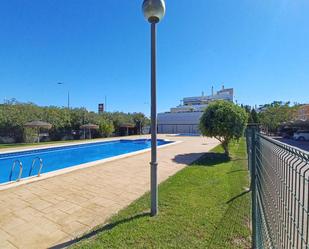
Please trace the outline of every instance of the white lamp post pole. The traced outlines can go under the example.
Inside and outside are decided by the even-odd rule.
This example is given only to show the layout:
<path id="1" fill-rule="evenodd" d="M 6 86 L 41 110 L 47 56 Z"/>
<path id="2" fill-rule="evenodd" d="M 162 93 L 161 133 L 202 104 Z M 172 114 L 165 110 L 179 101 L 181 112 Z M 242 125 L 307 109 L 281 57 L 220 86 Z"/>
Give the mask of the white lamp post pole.
<path id="1" fill-rule="evenodd" d="M 151 25 L 151 163 L 150 161 L 151 169 L 151 216 L 157 215 L 158 211 L 158 196 L 157 173 L 157 165 L 158 167 L 157 158 L 157 121 L 156 98 L 156 24 L 164 17 L 165 13 L 165 4 L 164 0 L 144 0 L 142 7 L 143 11 L 145 17 Z"/>

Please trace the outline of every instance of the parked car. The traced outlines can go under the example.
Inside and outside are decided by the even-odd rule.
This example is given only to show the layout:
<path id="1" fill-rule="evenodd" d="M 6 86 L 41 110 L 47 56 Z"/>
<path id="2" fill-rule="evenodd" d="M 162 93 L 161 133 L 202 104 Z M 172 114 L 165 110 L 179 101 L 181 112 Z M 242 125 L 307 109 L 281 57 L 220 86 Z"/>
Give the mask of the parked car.
<path id="1" fill-rule="evenodd" d="M 297 130 L 297 128 L 285 127 L 286 128 L 282 128 L 279 130 L 279 134 L 277 134 L 283 138 L 290 139 L 292 139 L 294 134 Z"/>
<path id="2" fill-rule="evenodd" d="M 309 140 L 309 131 L 304 131 L 304 130 L 302 131 L 298 131 L 294 133 L 293 139 L 295 140 L 302 141 Z"/>

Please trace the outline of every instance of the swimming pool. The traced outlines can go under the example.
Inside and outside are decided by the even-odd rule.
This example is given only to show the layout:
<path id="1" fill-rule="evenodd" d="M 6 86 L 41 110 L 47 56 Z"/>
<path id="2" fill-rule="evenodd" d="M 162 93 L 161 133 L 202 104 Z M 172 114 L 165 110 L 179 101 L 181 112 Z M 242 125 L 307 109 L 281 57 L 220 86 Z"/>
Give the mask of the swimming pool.
<path id="1" fill-rule="evenodd" d="M 40 170 L 41 165 L 41 174 L 67 168 L 78 165 L 114 157 L 132 152 L 140 151 L 151 147 L 151 141 L 148 139 L 138 139 L 136 140 L 117 140 L 105 142 L 100 142 L 74 145 L 48 148 L 23 151 L 0 154 L 0 184 L 4 184 L 28 177 L 37 176 Z M 170 141 L 162 140 L 158 139 L 158 146 L 170 143 Z"/>

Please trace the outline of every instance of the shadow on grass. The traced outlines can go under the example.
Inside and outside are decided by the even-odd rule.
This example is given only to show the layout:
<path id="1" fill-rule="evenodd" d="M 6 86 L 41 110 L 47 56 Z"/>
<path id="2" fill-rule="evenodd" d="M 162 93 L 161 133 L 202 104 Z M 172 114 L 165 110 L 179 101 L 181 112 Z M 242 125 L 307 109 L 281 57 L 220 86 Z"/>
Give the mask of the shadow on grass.
<path id="1" fill-rule="evenodd" d="M 180 164 L 184 164 L 198 166 L 214 166 L 214 165 L 230 161 L 231 159 L 223 153 L 208 152 L 206 153 L 194 153 L 182 154 L 176 155 L 173 159 L 173 161 Z"/>
<path id="2" fill-rule="evenodd" d="M 180 154 L 176 155 L 173 159 L 174 162 L 181 164 L 186 164 L 188 165 L 192 163 L 200 158 L 205 154 L 203 153 L 190 153 L 186 154 Z"/>
<path id="3" fill-rule="evenodd" d="M 246 233 L 242 232 L 243 229 L 248 226 L 248 231 L 250 226 L 249 221 L 250 217 L 249 206 L 249 201 L 246 201 L 247 198 L 251 198 L 248 195 L 250 191 L 245 191 L 229 199 L 226 203 L 228 207 L 225 212 L 220 221 L 216 224 L 217 228 L 212 235 L 206 248 L 250 248 L 250 232 L 246 238 Z M 247 208 L 239 208 L 244 205 Z M 231 247 L 226 247 L 229 245 Z"/>
<path id="4" fill-rule="evenodd" d="M 117 226 L 131 221 L 137 219 L 142 218 L 147 216 L 151 216 L 149 212 L 144 212 L 128 218 L 124 219 L 111 223 L 105 225 L 105 226 L 97 228 L 90 232 L 82 236 L 77 238 L 60 244 L 50 247 L 48 248 L 51 249 L 59 249 L 66 248 L 82 240 L 91 238 L 102 232 L 105 232 L 111 230 Z"/>
<path id="5" fill-rule="evenodd" d="M 241 172 L 248 172 L 248 170 L 242 169 L 237 169 L 239 170 L 235 170 L 227 172 L 227 174 L 231 174 Z"/>
<path id="6" fill-rule="evenodd" d="M 223 153 L 213 152 L 208 152 L 206 153 L 205 153 L 196 161 L 191 165 L 198 166 L 207 166 L 205 167 L 215 166 L 219 164 L 228 162 L 232 159 Z"/>
<path id="7" fill-rule="evenodd" d="M 246 194 L 250 192 L 250 190 L 247 190 L 233 197 L 229 200 L 225 203 L 228 204 L 241 197 Z"/>

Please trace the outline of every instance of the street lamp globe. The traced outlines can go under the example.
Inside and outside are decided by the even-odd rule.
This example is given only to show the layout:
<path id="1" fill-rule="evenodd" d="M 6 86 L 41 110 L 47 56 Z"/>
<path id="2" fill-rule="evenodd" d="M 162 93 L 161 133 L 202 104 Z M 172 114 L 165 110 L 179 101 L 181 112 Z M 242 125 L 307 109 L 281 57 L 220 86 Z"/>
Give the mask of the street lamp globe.
<path id="1" fill-rule="evenodd" d="M 144 0 L 142 7 L 143 12 L 146 19 L 151 23 L 157 23 L 161 20 L 162 20 L 165 14 L 165 4 L 164 0 Z"/>

